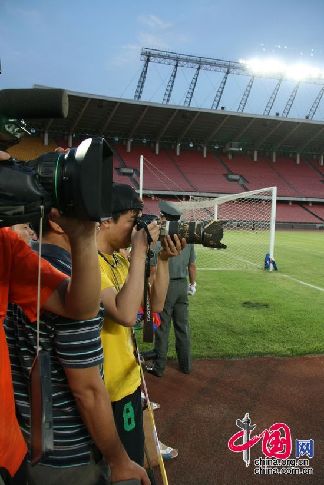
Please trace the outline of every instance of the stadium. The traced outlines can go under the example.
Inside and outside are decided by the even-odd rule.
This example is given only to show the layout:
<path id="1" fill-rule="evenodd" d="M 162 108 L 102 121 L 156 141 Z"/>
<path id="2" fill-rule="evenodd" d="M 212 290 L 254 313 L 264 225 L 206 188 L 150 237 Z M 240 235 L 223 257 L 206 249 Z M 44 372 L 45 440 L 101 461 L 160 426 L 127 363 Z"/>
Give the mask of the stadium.
<path id="1" fill-rule="evenodd" d="M 32 132 L 8 151 L 19 160 L 29 160 L 58 147 L 73 147 L 88 137 L 103 136 L 114 150 L 114 181 L 131 185 L 143 196 L 145 213 L 158 214 L 160 199 L 179 205 L 190 220 L 215 219 L 224 221 L 224 242 L 228 249 L 218 250 L 197 246 L 197 295 L 190 300 L 190 319 L 193 353 L 197 363 L 196 371 L 186 381 L 180 380 L 172 360 L 175 356 L 174 339 L 170 345 L 171 366 L 164 383 L 148 376 L 151 394 L 158 399 L 165 413 L 163 418 L 156 416 L 162 438 L 179 448 L 179 458 L 168 465 L 169 483 L 174 485 L 263 483 L 263 477 L 256 477 L 251 469 L 243 467 L 241 453 L 230 454 L 226 448 L 228 439 L 236 431 L 235 420 L 250 411 L 260 430 L 277 421 L 289 422 L 300 438 L 316 440 L 316 456 L 312 462 L 315 475 L 300 483 L 322 483 L 324 475 L 323 461 L 318 458 L 323 450 L 323 437 L 318 429 L 323 391 L 322 377 L 324 345 L 323 317 L 324 313 L 323 241 L 324 229 L 324 123 L 314 118 L 324 92 L 324 78 L 318 73 L 297 81 L 281 112 L 272 109 L 284 78 L 282 72 L 261 73 L 244 64 L 145 48 L 141 53 L 143 64 L 133 99 L 116 98 L 68 90 L 69 112 L 66 119 L 25 119 Z M 220 73 L 220 82 L 210 107 L 190 107 L 200 74 L 203 69 Z M 161 102 L 144 101 L 145 86 L 149 81 L 150 62 L 172 66 Z M 273 81 L 273 89 L 261 114 L 246 113 L 247 100 L 253 95 L 253 83 L 256 77 Z M 315 84 L 319 91 L 303 118 L 289 118 L 299 86 L 302 82 Z M 237 111 L 227 110 L 221 101 L 229 76 L 242 75 L 246 81 Z M 193 75 L 182 105 L 170 103 L 178 67 L 190 69 Z M 267 253 L 277 262 L 278 271 L 264 271 L 264 259 Z M 277 477 L 272 483 L 286 483 L 287 477 Z M 212 421 L 214 425 L 211 435 L 209 429 Z M 195 463 L 195 454 L 202 457 Z M 198 426 L 191 426 L 193 418 Z"/>

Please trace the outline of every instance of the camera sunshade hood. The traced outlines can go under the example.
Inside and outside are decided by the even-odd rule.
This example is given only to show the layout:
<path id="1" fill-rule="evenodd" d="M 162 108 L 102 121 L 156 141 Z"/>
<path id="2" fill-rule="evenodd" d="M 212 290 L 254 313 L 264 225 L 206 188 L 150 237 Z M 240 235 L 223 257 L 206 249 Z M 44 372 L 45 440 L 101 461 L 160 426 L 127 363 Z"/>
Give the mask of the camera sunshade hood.
<path id="1" fill-rule="evenodd" d="M 56 205 L 63 213 L 80 217 L 96 221 L 101 221 L 111 217 L 112 195 L 113 161 L 113 152 L 103 137 L 85 139 L 77 148 L 73 148 L 66 154 L 59 157 L 56 167 L 54 181 L 54 189 L 56 201 Z"/>

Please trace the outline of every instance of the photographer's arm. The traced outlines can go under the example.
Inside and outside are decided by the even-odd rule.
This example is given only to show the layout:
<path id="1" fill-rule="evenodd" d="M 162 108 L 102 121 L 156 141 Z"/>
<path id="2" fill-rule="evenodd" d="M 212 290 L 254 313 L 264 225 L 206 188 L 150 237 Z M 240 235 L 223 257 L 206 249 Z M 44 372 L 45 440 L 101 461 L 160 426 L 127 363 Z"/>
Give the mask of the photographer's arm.
<path id="1" fill-rule="evenodd" d="M 143 294 L 144 284 L 144 272 L 146 255 L 146 251 L 140 251 L 133 247 L 131 254 L 129 272 L 125 283 L 119 292 L 114 288 L 107 288 L 102 291 L 101 298 L 103 304 L 107 315 L 116 322 L 124 326 L 132 326 L 135 324 L 137 312 L 140 307 Z"/>
<path id="2" fill-rule="evenodd" d="M 102 291 L 101 298 L 108 316 L 116 322 L 128 327 L 135 325 L 137 313 L 141 305 L 144 288 L 144 277 L 147 248 L 147 237 L 143 229 L 139 231 L 134 230 L 132 237 L 132 249 L 130 259 L 130 263 L 128 275 L 125 283 L 118 293 L 115 288 L 108 288 Z M 155 221 L 148 226 L 153 241 L 158 239 L 159 229 Z"/>
<path id="3" fill-rule="evenodd" d="M 99 372 L 98 366 L 83 369 L 65 368 L 65 373 L 67 377 L 69 385 L 77 404 L 81 417 L 96 445 L 109 465 L 111 470 L 111 479 L 113 482 L 121 480 L 134 479 L 140 480 L 143 485 L 147 485 L 150 483 L 144 469 L 130 460 L 118 436 L 116 429 L 109 396 Z"/>
<path id="4" fill-rule="evenodd" d="M 52 293 L 43 306 L 43 308 L 54 313 L 67 317 L 82 320 L 93 318 L 98 312 L 100 297 L 100 274 L 98 262 L 96 240 L 96 223 L 59 216 L 57 211 L 52 211 L 51 218 L 61 226 L 69 237 L 71 247 L 72 261 L 72 275 L 68 285 L 64 285 Z"/>

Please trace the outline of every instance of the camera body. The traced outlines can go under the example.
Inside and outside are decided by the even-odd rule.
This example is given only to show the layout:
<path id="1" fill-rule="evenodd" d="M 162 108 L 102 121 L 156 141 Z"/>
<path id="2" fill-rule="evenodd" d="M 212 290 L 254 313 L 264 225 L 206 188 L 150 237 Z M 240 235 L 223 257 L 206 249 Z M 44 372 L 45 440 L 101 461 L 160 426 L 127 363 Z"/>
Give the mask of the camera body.
<path id="1" fill-rule="evenodd" d="M 141 216 L 137 218 L 136 222 L 136 226 L 137 230 L 145 229 L 145 227 L 155 220 L 159 222 L 160 224 L 160 220 L 159 216 L 154 215 L 150 214 L 142 214 Z"/>
<path id="2" fill-rule="evenodd" d="M 17 223 L 32 222 L 40 217 L 43 212 L 47 214 L 52 207 L 58 208 L 62 214 L 95 221 L 100 221 L 111 217 L 112 203 L 113 153 L 106 141 L 101 137 L 85 139 L 77 148 L 72 148 L 65 153 L 45 153 L 38 158 L 27 162 L 20 162 L 12 159 L 0 162 L 0 227 L 9 226 Z M 0 90 L 0 149 L 6 149 L 19 141 L 22 134 L 29 133 L 26 123 L 22 118 L 34 119 L 45 118 L 66 118 L 68 114 L 68 93 L 60 89 L 33 89 L 12 89 Z"/>

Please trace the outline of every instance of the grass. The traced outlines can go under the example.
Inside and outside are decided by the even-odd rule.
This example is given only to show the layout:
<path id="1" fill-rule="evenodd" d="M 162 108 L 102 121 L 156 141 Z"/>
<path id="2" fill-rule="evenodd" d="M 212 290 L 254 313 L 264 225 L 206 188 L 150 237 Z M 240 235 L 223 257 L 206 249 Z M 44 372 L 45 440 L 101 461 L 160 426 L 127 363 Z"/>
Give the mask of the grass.
<path id="1" fill-rule="evenodd" d="M 194 358 L 228 358 L 269 355 L 287 356 L 324 353 L 324 234 L 319 231 L 291 232 L 278 231 L 276 235 L 276 261 L 280 271 L 271 273 L 259 269 L 252 271 L 197 271 L 197 294 L 190 298 L 190 318 L 192 349 Z M 173 331 L 169 348 L 169 357 L 175 357 Z M 300 284 L 304 282 L 323 289 L 322 290 Z M 199 249 L 197 264 L 199 268 Z"/>

